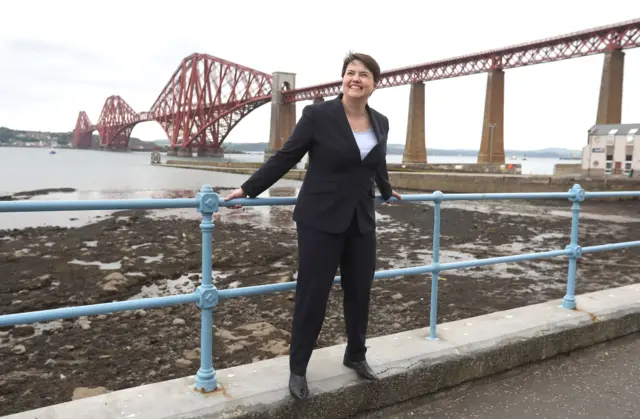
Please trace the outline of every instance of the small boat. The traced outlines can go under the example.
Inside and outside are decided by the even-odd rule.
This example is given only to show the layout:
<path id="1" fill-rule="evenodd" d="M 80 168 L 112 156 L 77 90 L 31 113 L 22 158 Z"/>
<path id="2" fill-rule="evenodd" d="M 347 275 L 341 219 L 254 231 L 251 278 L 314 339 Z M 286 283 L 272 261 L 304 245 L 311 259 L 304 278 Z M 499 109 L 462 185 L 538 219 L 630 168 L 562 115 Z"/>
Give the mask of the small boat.
<path id="1" fill-rule="evenodd" d="M 56 154 L 56 152 L 54 148 L 53 147 L 49 150 L 49 154 Z"/>

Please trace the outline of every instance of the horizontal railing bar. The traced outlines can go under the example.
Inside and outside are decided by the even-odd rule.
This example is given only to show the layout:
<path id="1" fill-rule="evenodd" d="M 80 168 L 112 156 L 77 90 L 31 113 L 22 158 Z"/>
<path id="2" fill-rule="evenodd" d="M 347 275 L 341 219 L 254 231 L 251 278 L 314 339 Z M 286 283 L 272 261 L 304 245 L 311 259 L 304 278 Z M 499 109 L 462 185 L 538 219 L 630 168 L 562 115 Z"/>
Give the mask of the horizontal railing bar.
<path id="1" fill-rule="evenodd" d="M 154 209 L 185 208 L 197 208 L 198 204 L 196 198 L 174 198 L 172 199 L 118 199 L 96 200 L 66 200 L 16 201 L 0 202 L 0 212 L 34 212 L 57 211 L 115 210 Z M 460 193 L 435 195 L 437 194 L 407 194 L 402 196 L 402 200 L 408 202 L 441 200 L 442 201 L 510 200 L 533 199 L 569 199 L 573 194 L 566 192 L 551 192 L 549 193 Z M 229 207 L 237 205 L 250 206 L 295 205 L 298 197 L 237 198 L 226 202 L 220 195 L 219 207 Z M 586 198 L 609 197 L 640 197 L 640 191 L 618 191 L 614 192 L 586 192 Z M 375 203 L 385 202 L 381 196 L 376 196 Z M 388 202 L 396 202 L 397 198 L 391 198 Z"/>
<path id="2" fill-rule="evenodd" d="M 596 245 L 594 246 L 582 247 L 582 253 L 589 253 L 605 251 L 616 250 L 640 246 L 640 241 L 632 241 L 628 242 L 624 242 L 612 244 Z"/>
<path id="3" fill-rule="evenodd" d="M 146 298 L 73 307 L 67 307 L 54 309 L 4 315 L 0 315 L 0 327 L 49 321 L 78 317 L 113 313 L 116 312 L 163 307 L 196 302 L 199 300 L 199 296 L 194 293 L 189 294 L 185 294 L 161 297 Z"/>
<path id="4" fill-rule="evenodd" d="M 140 299 L 83 306 L 62 308 L 0 316 L 0 327 L 77 317 L 104 314 L 122 311 L 155 308 L 199 301 L 196 294 L 181 294 L 183 295 Z M 496 264 L 550 258 L 571 254 L 571 249 L 549 251 L 472 260 L 439 264 L 438 271 L 465 269 Z M 281 283 L 219 290 L 219 299 L 225 299 L 287 291 L 295 289 L 296 282 Z M 433 264 L 420 266 L 379 271 L 374 274 L 374 279 L 381 279 L 402 276 L 412 276 L 434 272 L 436 268 Z M 640 246 L 640 241 L 633 241 L 614 244 L 610 244 L 586 247 L 582 248 L 582 253 L 616 250 L 626 248 Z M 334 278 L 333 284 L 339 284 L 342 277 L 338 276 Z"/>
<path id="5" fill-rule="evenodd" d="M 475 200 L 506 200 L 537 199 L 568 199 L 572 194 L 565 192 L 551 192 L 547 193 L 463 193 L 447 194 L 443 193 L 440 200 L 444 201 Z M 419 195 L 411 195 L 403 196 L 403 201 L 432 201 L 436 199 L 434 194 L 421 194 Z"/>
<path id="6" fill-rule="evenodd" d="M 572 194 L 565 192 L 551 193 L 479 193 L 443 194 L 439 197 L 435 194 L 410 194 L 402 195 L 402 201 L 410 202 L 423 201 L 432 201 L 439 200 L 446 201 L 469 200 L 490 200 L 533 199 L 568 199 Z M 289 205 L 295 205 L 297 197 L 267 197 L 265 198 L 238 198 L 228 201 L 220 200 L 219 206 L 224 207 L 231 207 L 237 205 L 248 206 Z M 392 198 L 387 202 L 380 196 L 376 196 L 375 203 L 390 202 L 397 202 L 397 198 Z"/>
<path id="7" fill-rule="evenodd" d="M 606 192 L 585 192 L 585 198 L 611 197 L 640 197 L 640 191 L 610 191 Z"/>
<path id="8" fill-rule="evenodd" d="M 462 269 L 504 263 L 557 257 L 570 254 L 571 250 L 567 249 L 550 251 L 497 257 L 439 264 L 438 271 Z M 296 281 L 291 282 L 262 285 L 218 290 L 219 299 L 226 299 L 265 294 L 292 290 L 296 288 Z M 410 276 L 423 274 L 432 272 L 437 269 L 433 264 L 405 268 L 401 268 L 374 272 L 374 279 L 392 278 L 399 276 Z M 333 284 L 340 284 L 341 276 L 334 277 Z"/>
<path id="9" fill-rule="evenodd" d="M 81 306 L 12 314 L 0 316 L 0 327 L 10 326 L 84 316 L 89 316 L 123 311 L 154 308 L 196 302 L 199 298 L 196 293 L 172 296 L 148 298 Z M 571 253 L 569 249 L 551 251 L 472 260 L 439 264 L 437 270 L 442 271 L 469 268 L 495 264 L 556 257 Z M 218 290 L 220 300 L 255 295 L 267 294 L 295 289 L 296 282 L 282 283 Z M 400 276 L 410 276 L 433 272 L 436 268 L 433 264 L 413 267 L 379 271 L 374 274 L 374 279 L 390 278 Z M 342 277 L 338 276 L 334 278 L 333 284 L 339 284 Z"/>
<path id="10" fill-rule="evenodd" d="M 229 201 L 225 201 L 222 195 L 219 202 L 219 207 L 231 207 L 236 205 L 249 206 L 259 206 L 282 205 L 295 205 L 297 201 L 297 197 L 278 197 L 256 198 L 237 198 Z"/>
<path id="11" fill-rule="evenodd" d="M 23 201 L 16 201 L 0 202 L 0 212 L 33 212 L 56 211 L 78 211 L 101 210 L 118 210 L 151 209 L 186 208 L 198 208 L 196 198 L 173 198 L 171 199 L 118 199 L 96 200 L 75 200 Z"/>
<path id="12" fill-rule="evenodd" d="M 296 288 L 297 282 L 295 281 L 291 281 L 289 282 L 260 285 L 218 290 L 218 295 L 220 300 L 257 295 L 261 295 L 292 290 Z M 340 281 L 334 278 L 334 284 Z"/>
<path id="13" fill-rule="evenodd" d="M 465 261 L 445 263 L 439 264 L 439 271 L 444 271 L 477 267 L 512 262 L 519 262 L 531 260 L 544 259 L 567 255 L 572 252 L 566 248 L 561 250 L 557 250 L 533 253 L 496 257 L 481 259 L 474 259 Z M 402 275 L 412 275 L 415 273 L 407 272 Z M 432 269 L 423 271 L 425 273 L 434 271 Z M 413 268 L 403 268 L 410 270 Z M 419 274 L 423 272 L 416 272 Z"/>

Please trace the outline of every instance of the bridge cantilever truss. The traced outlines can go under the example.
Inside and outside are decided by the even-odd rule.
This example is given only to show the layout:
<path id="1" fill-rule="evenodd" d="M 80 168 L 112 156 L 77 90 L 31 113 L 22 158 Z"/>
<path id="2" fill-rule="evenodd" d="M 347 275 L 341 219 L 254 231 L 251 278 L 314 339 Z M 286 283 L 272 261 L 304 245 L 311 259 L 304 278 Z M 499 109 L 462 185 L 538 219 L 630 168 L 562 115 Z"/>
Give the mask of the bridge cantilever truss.
<path id="1" fill-rule="evenodd" d="M 271 100 L 271 76 L 267 74 L 206 54 L 194 54 L 184 59 L 152 106 L 149 112 L 154 120 L 158 121 L 165 131 L 172 146 L 207 148 L 218 148 L 235 125 L 243 118 L 258 107 Z"/>
<path id="2" fill-rule="evenodd" d="M 193 54 L 183 60 L 148 112 L 137 113 L 119 96 L 110 96 L 105 102 L 97 124 L 92 125 L 84 111 L 80 112 L 74 133 L 74 140 L 76 147 L 85 148 L 91 144 L 91 132 L 97 129 L 100 136 L 100 146 L 110 148 L 120 148 L 127 147 L 133 126 L 141 122 L 155 120 L 161 125 L 169 139 L 171 147 L 219 148 L 222 142 L 241 119 L 260 106 L 271 100 L 271 76 L 267 74 L 206 54 Z"/>
<path id="3" fill-rule="evenodd" d="M 74 144 L 75 148 L 83 149 L 92 148 L 92 133 L 95 129 L 95 126 L 92 125 L 85 111 L 80 111 L 77 119 L 76 126 L 74 130 Z"/>

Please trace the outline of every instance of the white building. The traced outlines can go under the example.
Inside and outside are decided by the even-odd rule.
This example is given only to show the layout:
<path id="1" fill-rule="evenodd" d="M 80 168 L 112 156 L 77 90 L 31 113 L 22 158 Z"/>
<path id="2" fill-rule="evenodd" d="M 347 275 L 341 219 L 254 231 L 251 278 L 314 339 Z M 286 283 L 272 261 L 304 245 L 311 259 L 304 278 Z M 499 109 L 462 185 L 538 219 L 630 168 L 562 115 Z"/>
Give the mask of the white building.
<path id="1" fill-rule="evenodd" d="M 633 177 L 640 177 L 640 123 L 637 124 L 607 124 L 595 125 L 588 131 L 588 144 L 582 148 L 582 174 L 587 176 L 624 175 L 628 176 L 633 170 Z"/>

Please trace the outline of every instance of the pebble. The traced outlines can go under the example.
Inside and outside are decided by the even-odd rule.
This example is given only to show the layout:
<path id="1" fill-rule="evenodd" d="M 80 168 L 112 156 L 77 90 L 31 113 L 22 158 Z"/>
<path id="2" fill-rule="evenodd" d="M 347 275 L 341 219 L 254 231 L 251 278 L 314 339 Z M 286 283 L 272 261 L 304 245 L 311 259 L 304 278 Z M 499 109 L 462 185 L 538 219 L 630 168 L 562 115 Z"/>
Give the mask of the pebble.
<path id="1" fill-rule="evenodd" d="M 12 353 L 18 355 L 24 354 L 26 351 L 26 347 L 23 345 L 15 345 L 11 350 Z"/>
<path id="2" fill-rule="evenodd" d="M 84 330 L 88 330 L 91 328 L 90 323 L 91 325 L 91 321 L 84 319 L 80 318 L 82 319 L 78 319 L 76 323 L 80 325 L 80 327 Z"/>
<path id="3" fill-rule="evenodd" d="M 54 360 L 50 358 L 48 359 L 47 360 L 44 365 L 47 366 L 55 366 L 57 362 Z"/>
<path id="4" fill-rule="evenodd" d="M 181 367 L 188 367 L 192 365 L 192 361 L 185 359 L 181 358 L 177 360 L 176 359 L 175 365 Z"/>
<path id="5" fill-rule="evenodd" d="M 184 325 L 186 323 L 184 319 L 178 318 L 177 318 L 173 320 L 173 325 Z"/>
<path id="6" fill-rule="evenodd" d="M 185 350 L 183 353 L 183 355 L 186 359 L 191 360 L 199 360 L 201 352 L 200 353 L 200 348 L 197 348 L 190 351 Z"/>
<path id="7" fill-rule="evenodd" d="M 73 394 L 71 400 L 76 400 L 84 398 L 91 397 L 111 392 L 104 387 L 96 387 L 92 388 L 86 387 L 78 387 L 74 389 Z"/>

